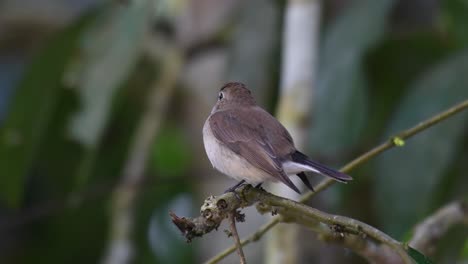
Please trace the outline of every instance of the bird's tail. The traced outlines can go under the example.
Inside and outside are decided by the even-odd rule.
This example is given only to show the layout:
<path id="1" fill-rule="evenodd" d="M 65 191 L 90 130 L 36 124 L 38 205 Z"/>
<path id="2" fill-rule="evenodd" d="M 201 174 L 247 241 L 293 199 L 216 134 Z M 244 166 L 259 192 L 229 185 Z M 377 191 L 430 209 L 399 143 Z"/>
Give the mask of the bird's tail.
<path id="1" fill-rule="evenodd" d="M 294 162 L 302 164 L 309 167 L 311 171 L 317 172 L 323 175 L 328 176 L 336 180 L 341 182 L 345 182 L 349 181 L 353 179 L 352 177 L 346 174 L 316 162 L 311 160 L 304 154 L 298 151 L 296 151 L 296 152 L 292 154 L 292 159 Z"/>

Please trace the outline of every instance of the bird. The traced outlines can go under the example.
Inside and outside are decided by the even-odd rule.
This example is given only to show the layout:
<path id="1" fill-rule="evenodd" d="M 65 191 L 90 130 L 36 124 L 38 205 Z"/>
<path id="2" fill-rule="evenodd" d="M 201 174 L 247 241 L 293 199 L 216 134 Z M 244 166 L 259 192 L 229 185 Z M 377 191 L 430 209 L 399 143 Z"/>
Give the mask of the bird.
<path id="1" fill-rule="evenodd" d="M 219 90 L 218 99 L 203 126 L 203 140 L 206 153 L 213 167 L 222 173 L 235 179 L 240 182 L 225 191 L 233 191 L 244 183 L 255 184 L 259 187 L 264 181 L 281 182 L 299 194 L 299 189 L 289 178 L 296 175 L 310 190 L 315 191 L 310 183 L 305 172 L 311 172 L 330 177 L 336 181 L 345 183 L 352 180 L 351 176 L 311 160 L 308 156 L 296 149 L 293 139 L 285 127 L 273 116 L 258 105 L 251 92 L 242 82 L 228 82 Z"/>

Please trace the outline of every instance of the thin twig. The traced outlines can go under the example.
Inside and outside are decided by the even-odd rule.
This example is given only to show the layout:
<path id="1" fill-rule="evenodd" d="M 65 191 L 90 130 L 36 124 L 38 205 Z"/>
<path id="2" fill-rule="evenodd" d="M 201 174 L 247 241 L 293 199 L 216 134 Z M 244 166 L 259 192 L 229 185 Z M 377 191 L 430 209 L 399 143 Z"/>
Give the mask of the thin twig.
<path id="1" fill-rule="evenodd" d="M 231 211 L 233 212 L 229 213 L 230 230 L 234 240 L 238 255 L 239 255 L 240 261 L 241 264 L 246 264 L 246 259 L 243 251 L 242 246 L 240 243 L 240 239 L 237 231 L 236 224 L 236 216 L 235 218 L 236 211 Z"/>
<path id="2" fill-rule="evenodd" d="M 412 127 L 397 134 L 385 142 L 375 147 L 344 166 L 340 171 L 347 173 L 383 152 L 396 146 L 394 141 L 396 137 L 402 140 L 407 139 L 432 126 L 468 108 L 468 100 L 465 100 L 460 103 L 451 107 L 448 109 Z M 263 226 L 257 231 L 241 241 L 242 246 L 244 246 L 259 239 L 274 226 L 280 222 L 278 217 L 275 217 Z M 300 198 L 299 202 L 304 202 L 308 200 L 316 194 L 324 190 L 328 187 L 335 183 L 335 181 L 330 179 L 323 180 L 314 188 L 316 192 L 309 192 Z M 233 245 L 206 262 L 209 263 L 216 263 L 218 262 L 235 251 L 236 247 Z"/>
<path id="3" fill-rule="evenodd" d="M 154 83 L 150 94 L 148 98 L 146 109 L 138 125 L 128 157 L 123 169 L 121 178 L 114 191 L 112 205 L 110 231 L 110 238 L 102 263 L 130 263 L 133 255 L 133 247 L 132 238 L 134 230 L 134 224 L 135 220 L 134 209 L 141 185 L 145 179 L 145 170 L 152 143 L 161 125 L 169 103 L 169 100 L 173 93 L 182 63 L 182 55 L 180 50 L 176 48 L 167 48 L 163 59 L 162 71 L 159 78 Z"/>
<path id="4" fill-rule="evenodd" d="M 344 166 L 340 171 L 345 172 L 349 172 L 358 166 L 363 164 L 383 152 L 396 146 L 395 139 L 405 140 L 434 125 L 468 108 L 468 99 L 458 104 L 422 122 L 421 122 L 415 126 L 401 132 L 392 137 L 385 142 L 372 149 Z M 315 192 L 309 192 L 303 196 L 299 201 L 303 202 L 307 201 L 317 193 L 325 189 L 335 183 L 336 181 L 330 179 L 326 179 L 321 181 L 315 188 L 314 186 Z"/>
<path id="5" fill-rule="evenodd" d="M 264 225 L 258 230 L 241 241 L 241 246 L 243 246 L 252 242 L 254 242 L 258 240 L 267 232 L 273 227 L 280 222 L 280 216 L 273 218 L 271 221 Z M 229 255 L 234 251 L 232 250 L 236 250 L 236 246 L 234 245 L 233 245 L 206 262 L 206 264 L 212 264 L 217 263 Z"/>

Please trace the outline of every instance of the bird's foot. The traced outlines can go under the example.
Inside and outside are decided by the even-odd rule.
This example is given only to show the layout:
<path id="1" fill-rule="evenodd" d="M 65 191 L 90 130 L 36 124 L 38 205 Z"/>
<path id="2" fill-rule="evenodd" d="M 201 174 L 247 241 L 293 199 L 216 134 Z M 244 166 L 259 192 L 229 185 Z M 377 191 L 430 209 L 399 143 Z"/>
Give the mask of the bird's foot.
<path id="1" fill-rule="evenodd" d="M 224 191 L 224 193 L 233 192 L 235 193 L 236 189 L 245 184 L 245 180 L 241 180 L 241 181 L 234 185 L 235 186 L 230 187 Z"/>
<path id="2" fill-rule="evenodd" d="M 263 190 L 263 188 L 261 187 L 263 183 L 264 182 L 261 182 L 259 183 L 253 187 L 257 189 Z"/>

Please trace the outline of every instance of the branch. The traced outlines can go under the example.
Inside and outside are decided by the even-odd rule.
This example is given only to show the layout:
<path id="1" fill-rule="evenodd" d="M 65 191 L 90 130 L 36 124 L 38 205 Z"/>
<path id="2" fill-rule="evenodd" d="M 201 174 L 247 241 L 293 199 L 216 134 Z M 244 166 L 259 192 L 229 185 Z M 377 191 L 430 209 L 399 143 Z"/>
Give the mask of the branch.
<path id="1" fill-rule="evenodd" d="M 240 243 L 240 239 L 237 231 L 236 224 L 236 220 L 244 221 L 244 214 L 242 214 L 236 210 L 229 213 L 230 231 L 230 235 L 232 235 L 237 249 L 237 252 L 240 258 L 240 263 L 242 264 L 246 264 L 246 260 L 245 256 L 243 252 L 242 246 Z"/>
<path id="2" fill-rule="evenodd" d="M 284 10 L 284 17 L 282 61 L 280 89 L 280 96 L 277 111 L 278 120 L 285 126 L 294 139 L 296 145 L 300 150 L 305 148 L 310 128 L 310 123 L 304 121 L 310 119 L 311 109 L 311 98 L 316 93 L 315 81 L 317 72 L 316 61 L 318 50 L 318 41 L 320 33 L 320 17 L 321 1 L 310 0 L 302 1 L 288 0 Z M 270 234 L 270 239 L 266 242 L 265 262 L 270 264 L 295 263 L 308 249 L 300 243 L 300 234 L 299 227 L 294 225 L 277 226 Z M 271 185 L 271 191 L 282 196 L 298 199 L 300 195 L 284 185 Z"/>
<path id="3" fill-rule="evenodd" d="M 158 53 L 149 48 L 147 51 L 149 56 L 156 61 L 159 59 L 156 56 L 163 54 L 160 77 L 155 82 L 152 86 L 145 111 L 138 125 L 128 157 L 123 169 L 120 181 L 115 188 L 112 200 L 110 231 L 110 238 L 102 263 L 127 263 L 131 262 L 133 253 L 132 236 L 134 229 L 134 209 L 141 185 L 145 180 L 145 170 L 148 157 L 151 149 L 152 143 L 162 122 L 176 83 L 182 63 L 182 58 L 181 49 L 165 47 Z"/>
<path id="4" fill-rule="evenodd" d="M 392 260 L 388 259 L 381 263 L 412 263 L 402 244 L 372 226 L 351 218 L 329 214 L 313 208 L 301 203 L 274 195 L 261 189 L 254 188 L 250 185 L 244 185 L 233 192 L 207 198 L 201 208 L 201 215 L 195 219 L 179 217 L 173 213 L 170 213 L 173 222 L 181 231 L 189 242 L 195 237 L 200 237 L 210 232 L 218 227 L 225 218 L 229 217 L 229 214 L 239 208 L 247 207 L 255 204 L 258 211 L 263 214 L 267 213 L 278 214 L 278 222 L 291 223 L 297 223 L 306 226 L 316 233 L 320 235 L 319 238 L 349 246 L 358 253 L 374 262 L 377 262 L 369 252 L 373 252 L 377 251 L 381 254 L 373 254 L 380 257 L 390 255 Z M 215 263 L 221 259 L 217 258 L 207 263 Z M 382 250 L 387 251 L 384 255 Z M 387 248 L 391 249 L 389 254 Z M 363 241 L 357 244 L 356 241 Z"/>
<path id="5" fill-rule="evenodd" d="M 414 126 L 395 135 L 385 142 L 375 147 L 344 166 L 340 171 L 347 173 L 360 165 L 361 165 L 383 152 L 396 146 L 401 146 L 401 143 L 413 136 L 446 119 L 468 108 L 468 100 L 465 100 L 460 103 Z M 280 222 L 278 218 L 274 218 L 264 225 L 258 230 L 240 242 L 243 246 L 259 239 L 269 230 Z M 299 201 L 304 202 L 308 200 L 316 194 L 324 190 L 336 182 L 330 179 L 323 179 L 318 185 L 314 187 L 315 191 L 306 193 Z M 227 256 L 235 251 L 235 246 L 231 246 L 211 259 L 208 263 L 215 263 Z"/>
<path id="6" fill-rule="evenodd" d="M 441 208 L 415 227 L 413 237 L 409 243 L 409 245 L 427 255 L 433 255 L 437 243 L 442 236 L 447 232 L 449 228 L 458 224 L 463 224 L 468 225 L 468 203 L 465 201 L 455 201 Z"/>
<path id="7" fill-rule="evenodd" d="M 404 145 L 404 140 L 408 139 L 417 134 L 450 117 L 468 108 L 468 99 L 458 104 L 422 122 L 412 127 L 397 134 L 389 139 L 385 142 L 379 145 L 345 165 L 340 171 L 344 172 L 346 173 L 363 164 L 383 152 L 396 146 L 400 146 Z M 337 182 L 330 179 L 322 180 L 315 188 L 315 192 L 309 192 L 302 197 L 300 201 L 305 202 L 319 192 Z"/>

